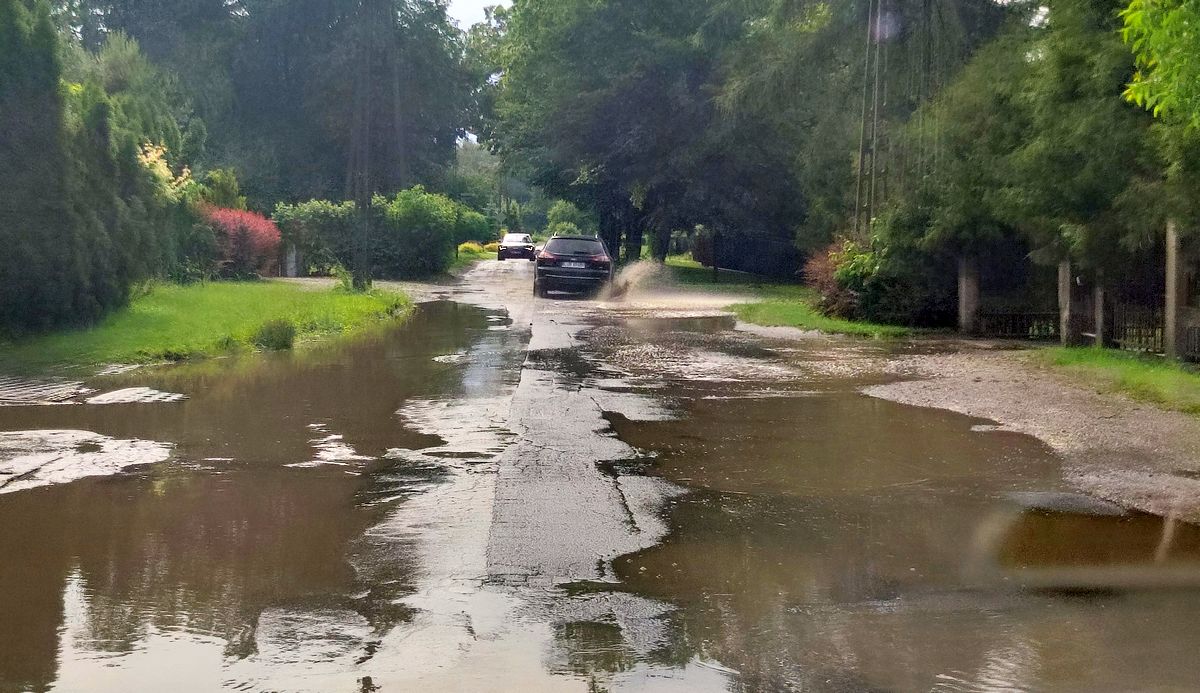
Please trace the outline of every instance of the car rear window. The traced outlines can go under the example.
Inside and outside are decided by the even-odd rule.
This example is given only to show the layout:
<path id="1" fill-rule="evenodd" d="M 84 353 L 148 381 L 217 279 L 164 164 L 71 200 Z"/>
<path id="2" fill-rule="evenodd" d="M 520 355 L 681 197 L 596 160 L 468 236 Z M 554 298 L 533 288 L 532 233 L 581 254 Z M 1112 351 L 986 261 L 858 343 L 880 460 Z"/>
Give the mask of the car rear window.
<path id="1" fill-rule="evenodd" d="M 531 236 L 525 235 L 510 234 L 505 236 L 502 242 L 506 244 L 527 244 L 532 242 Z"/>
<path id="2" fill-rule="evenodd" d="M 545 250 L 550 253 L 566 255 L 596 255 L 604 253 L 604 246 L 599 240 L 554 238 L 548 241 Z"/>

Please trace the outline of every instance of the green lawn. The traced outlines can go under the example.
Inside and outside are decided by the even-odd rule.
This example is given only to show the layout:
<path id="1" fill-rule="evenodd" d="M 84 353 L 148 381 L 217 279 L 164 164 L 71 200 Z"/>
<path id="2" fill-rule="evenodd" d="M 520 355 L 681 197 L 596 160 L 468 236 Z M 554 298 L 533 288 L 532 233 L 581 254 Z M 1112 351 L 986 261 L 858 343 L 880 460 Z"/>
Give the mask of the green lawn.
<path id="1" fill-rule="evenodd" d="M 1153 403 L 1167 408 L 1192 414 L 1200 414 L 1200 373 L 1185 366 L 1167 361 L 1157 357 L 1144 356 L 1108 349 L 1055 347 L 1036 352 L 1039 361 L 1059 369 L 1089 385 L 1105 391 L 1121 392 L 1139 400 Z"/>
<path id="2" fill-rule="evenodd" d="M 912 332 L 909 328 L 846 320 L 823 315 L 815 308 L 817 297 L 813 290 L 805 286 L 750 274 L 723 270 L 718 275 L 718 281 L 714 283 L 712 269 L 703 267 L 688 256 L 670 256 L 666 263 L 677 281 L 687 289 L 746 295 L 758 300 L 732 304 L 730 308 L 745 322 L 765 326 L 787 326 L 824 332 L 879 338 L 892 338 L 906 336 Z"/>
<path id="3" fill-rule="evenodd" d="M 93 328 L 58 332 L 0 344 L 0 371 L 29 373 L 54 368 L 77 369 L 112 363 L 132 363 L 199 358 L 253 348 L 256 334 L 267 323 L 284 320 L 292 324 L 299 339 L 353 332 L 408 313 L 412 304 L 404 294 L 381 291 L 355 295 L 338 290 L 319 291 L 286 282 L 264 281 L 260 282 L 215 282 L 189 285 L 159 284 Z"/>

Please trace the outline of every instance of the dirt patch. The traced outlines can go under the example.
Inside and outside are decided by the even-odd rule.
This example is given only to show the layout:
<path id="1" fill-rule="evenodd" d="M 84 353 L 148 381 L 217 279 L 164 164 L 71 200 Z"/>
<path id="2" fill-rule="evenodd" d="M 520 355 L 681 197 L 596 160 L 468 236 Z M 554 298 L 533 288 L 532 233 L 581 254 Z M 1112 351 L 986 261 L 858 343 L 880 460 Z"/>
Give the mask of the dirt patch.
<path id="1" fill-rule="evenodd" d="M 1118 395 L 1098 392 L 1079 385 L 1049 370 L 1031 364 L 1023 352 L 976 349 L 961 343 L 956 352 L 900 356 L 889 361 L 887 368 L 906 380 L 863 388 L 864 394 L 910 405 L 941 408 L 998 422 L 1002 429 L 1030 434 L 1044 441 L 1064 458 L 1068 481 L 1082 491 L 1119 504 L 1160 515 L 1174 515 L 1195 521 L 1200 520 L 1200 420 L 1180 413 L 1167 411 Z"/>

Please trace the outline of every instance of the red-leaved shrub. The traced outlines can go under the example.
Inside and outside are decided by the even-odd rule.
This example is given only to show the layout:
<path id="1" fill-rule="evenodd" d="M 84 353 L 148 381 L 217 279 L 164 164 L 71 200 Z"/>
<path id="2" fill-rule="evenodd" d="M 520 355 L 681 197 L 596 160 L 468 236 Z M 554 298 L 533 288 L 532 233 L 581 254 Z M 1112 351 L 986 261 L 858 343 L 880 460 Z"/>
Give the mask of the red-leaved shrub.
<path id="1" fill-rule="evenodd" d="M 815 251 L 806 262 L 803 270 L 805 283 L 819 294 L 819 310 L 826 315 L 847 318 L 854 317 L 858 304 L 858 296 L 852 291 L 841 285 L 837 278 L 837 263 L 836 259 L 842 248 L 842 242 L 836 242 L 825 248 Z"/>
<path id="2" fill-rule="evenodd" d="M 256 275 L 269 276 L 277 273 L 279 250 L 281 240 L 280 231 L 273 221 L 255 212 L 244 210 L 211 207 L 203 211 L 204 218 L 213 229 L 221 255 L 221 275 L 243 278 Z"/>

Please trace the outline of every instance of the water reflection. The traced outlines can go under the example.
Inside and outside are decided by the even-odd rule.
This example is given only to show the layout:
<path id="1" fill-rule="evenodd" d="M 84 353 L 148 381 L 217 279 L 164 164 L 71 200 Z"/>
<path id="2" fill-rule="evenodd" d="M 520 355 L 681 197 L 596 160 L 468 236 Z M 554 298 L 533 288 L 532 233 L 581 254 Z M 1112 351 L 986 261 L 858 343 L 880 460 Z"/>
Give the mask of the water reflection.
<path id="1" fill-rule="evenodd" d="M 171 446 L 173 457 L 138 472 L 0 495 L 0 691 L 66 689 L 149 686 L 163 677 L 204 691 L 223 684 L 222 662 L 252 659 L 262 665 L 308 666 L 317 661 L 351 667 L 391 625 L 412 613 L 398 598 L 411 590 L 414 560 L 403 536 L 387 544 L 386 579 L 360 567 L 382 563 L 360 538 L 420 481 L 430 481 L 428 470 L 383 456 L 393 451 L 441 445 L 441 438 L 406 426 L 396 413 L 408 399 L 460 395 L 486 381 L 490 374 L 436 361 L 435 357 L 466 351 L 494 333 L 489 312 L 449 303 L 424 305 L 407 326 L 342 345 L 283 355 L 122 374 L 96 382 L 103 391 L 139 386 L 188 395 L 184 402 L 0 408 L 0 430 L 72 429 L 120 439 L 154 441 Z M 343 463 L 299 468 L 290 466 L 314 461 Z"/>
<path id="2" fill-rule="evenodd" d="M 670 504 L 666 513 L 672 532 L 661 544 L 616 560 L 619 589 L 676 606 L 665 618 L 671 640 L 653 652 L 650 663 L 682 670 L 685 662 L 716 661 L 734 671 L 734 691 L 807 690 L 1184 689 L 1200 679 L 1200 665 L 1190 653 L 1200 642 L 1200 602 L 1142 580 L 1101 592 L 1045 589 L 1046 568 L 1082 567 L 1070 580 L 1100 576 L 1113 561 L 1161 576 L 1172 567 L 1196 580 L 1195 527 L 1177 525 L 1165 551 L 1163 521 L 1147 517 L 1097 517 L 1030 509 L 1014 497 L 1064 490 L 1059 463 L 1047 448 L 1031 438 L 989 429 L 966 417 L 866 398 L 854 391 L 855 380 L 812 377 L 814 356 L 779 346 L 771 365 L 786 368 L 796 361 L 792 377 L 767 379 L 728 363 L 741 352 L 723 335 L 657 333 L 643 345 L 601 333 L 593 345 L 637 376 L 663 364 L 680 416 L 671 421 L 637 422 L 610 415 L 621 440 L 658 455 L 652 471 L 693 490 Z M 582 643 L 584 630 L 560 633 L 560 646 L 577 649 L 583 670 L 607 666 L 617 677 L 628 663 L 599 636 Z M 972 570 L 983 550 L 991 572 Z"/>
<path id="3" fill-rule="evenodd" d="M 1058 465 L 1048 451 L 1030 438 L 995 432 L 973 432 L 970 418 L 867 399 L 852 392 L 833 392 L 789 399 L 755 400 L 712 399 L 710 386 L 700 386 L 683 399 L 689 416 L 670 422 L 637 423 L 615 420 L 622 439 L 661 455 L 655 471 L 695 489 L 670 507 L 671 535 L 660 545 L 618 560 L 615 567 L 625 589 L 679 606 L 670 617 L 673 643 L 661 656 L 664 664 L 692 656 L 712 658 L 738 671 L 736 690 L 852 690 L 1119 689 L 1169 687 L 1200 679 L 1200 665 L 1186 652 L 1200 643 L 1200 606 L 1192 600 L 1146 591 L 1083 598 L 1027 591 L 1037 574 L 1011 571 L 980 584 L 967 568 L 982 530 L 1004 517 L 1004 528 L 988 548 L 991 560 L 1009 568 L 1065 564 L 1093 567 L 1115 560 L 1149 567 L 1162 576 L 1152 559 L 1163 534 L 1159 518 L 1107 518 L 1025 511 L 1009 497 L 1013 491 L 1059 488 Z M 1179 528 L 1166 560 L 1195 561 L 1196 529 Z M 1135 666 L 1122 666 L 1111 652 L 1138 658 Z M 1200 563 L 1182 567 L 1195 581 Z M 717 427 L 724 432 L 718 442 L 704 432 Z"/>

